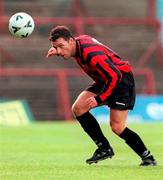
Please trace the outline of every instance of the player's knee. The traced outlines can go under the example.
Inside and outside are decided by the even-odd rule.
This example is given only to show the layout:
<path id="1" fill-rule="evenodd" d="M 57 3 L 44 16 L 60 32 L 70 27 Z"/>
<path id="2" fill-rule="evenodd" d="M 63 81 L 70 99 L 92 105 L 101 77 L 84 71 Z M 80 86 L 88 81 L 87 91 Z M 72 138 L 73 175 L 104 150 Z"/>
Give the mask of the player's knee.
<path id="1" fill-rule="evenodd" d="M 114 123 L 110 123 L 111 128 L 114 133 L 118 135 L 119 135 L 123 132 L 124 128 L 121 124 Z"/>
<path id="2" fill-rule="evenodd" d="M 77 102 L 75 102 L 72 106 L 72 112 L 74 116 L 75 117 L 79 116 L 83 114 L 89 110 L 88 108 L 81 103 Z"/>
<path id="3" fill-rule="evenodd" d="M 78 103 L 74 103 L 72 106 L 72 112 L 75 117 L 78 116 L 79 116 L 79 115 L 81 111 L 81 107 Z"/>

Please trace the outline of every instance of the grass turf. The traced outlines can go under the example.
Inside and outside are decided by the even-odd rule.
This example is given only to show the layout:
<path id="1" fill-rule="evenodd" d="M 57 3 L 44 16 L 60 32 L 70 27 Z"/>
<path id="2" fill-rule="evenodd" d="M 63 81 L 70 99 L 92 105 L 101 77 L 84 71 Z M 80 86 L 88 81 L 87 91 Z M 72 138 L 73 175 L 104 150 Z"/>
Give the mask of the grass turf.
<path id="1" fill-rule="evenodd" d="M 142 180 L 158 180 L 163 178 L 163 123 L 141 124 L 129 124 L 129 127 L 136 131 L 143 139 L 146 144 L 155 156 L 158 162 L 158 167 L 139 167 L 140 159 L 125 143 L 124 141 L 113 134 L 107 125 L 102 125 L 103 132 L 110 141 L 115 151 L 115 155 L 112 159 L 108 159 L 100 162 L 97 164 L 87 165 L 84 160 L 91 156 L 96 147 L 82 130 L 78 123 L 72 123 L 56 122 L 54 123 L 34 123 L 28 126 L 14 127 L 10 127 L 0 126 L 0 179 L 5 180 L 48 180 L 52 179 L 57 180 L 93 180 L 123 179 Z"/>

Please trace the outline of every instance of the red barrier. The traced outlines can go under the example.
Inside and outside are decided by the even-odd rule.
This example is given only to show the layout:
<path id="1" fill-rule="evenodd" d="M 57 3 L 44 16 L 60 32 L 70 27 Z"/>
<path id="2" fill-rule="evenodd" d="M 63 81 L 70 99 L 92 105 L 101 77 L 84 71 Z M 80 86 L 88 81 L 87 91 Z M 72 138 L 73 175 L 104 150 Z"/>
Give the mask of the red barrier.
<path id="1" fill-rule="evenodd" d="M 86 17 L 86 13 L 81 0 L 73 0 L 72 3 L 72 11 L 74 15 L 73 17 L 38 17 L 40 18 L 34 17 L 35 22 L 37 25 L 52 24 L 60 24 L 62 21 L 62 24 L 68 25 L 72 24 L 75 28 L 75 30 L 77 35 L 85 33 L 84 32 L 84 26 L 87 25 L 142 25 L 151 26 L 155 28 L 156 35 L 156 39 L 151 43 L 147 49 L 143 54 L 138 61 L 139 63 L 137 64 L 142 65 L 148 61 L 152 54 L 156 51 L 157 55 L 157 60 L 159 64 L 162 64 L 162 57 L 163 59 L 162 49 L 160 43 L 160 24 L 155 17 L 156 15 L 155 0 L 147 0 L 147 10 L 146 8 L 147 13 L 146 17 L 140 19 L 136 18 L 114 18 L 108 17 L 110 18 L 100 17 Z M 9 17 L 4 15 L 4 11 L 3 8 L 4 3 L 3 0 L 0 0 L 0 23 L 1 29 L 5 28 L 8 23 Z M 156 40 L 157 42 L 156 46 L 155 47 Z"/>
<path id="2" fill-rule="evenodd" d="M 43 76 L 45 77 L 49 76 L 53 77 L 57 77 L 58 81 L 58 89 L 57 93 L 58 101 L 57 109 L 59 115 L 61 113 L 64 117 L 64 119 L 69 121 L 70 120 L 72 119 L 71 109 L 70 98 L 67 81 L 67 77 L 72 76 L 85 76 L 85 72 L 84 74 L 80 69 L 56 69 L 58 70 L 50 69 L 36 69 L 16 68 L 10 68 L 4 69 L 6 68 L 0 68 L 0 76 L 5 76 L 3 77 L 10 76 L 20 76 L 32 77 Z M 155 88 L 154 77 L 153 73 L 150 69 L 144 68 L 146 69 L 134 69 L 134 75 L 137 76 L 144 76 L 146 80 L 146 83 L 142 89 L 142 93 L 149 94 L 155 94 L 156 92 Z M 62 109 L 62 113 L 61 111 Z"/>

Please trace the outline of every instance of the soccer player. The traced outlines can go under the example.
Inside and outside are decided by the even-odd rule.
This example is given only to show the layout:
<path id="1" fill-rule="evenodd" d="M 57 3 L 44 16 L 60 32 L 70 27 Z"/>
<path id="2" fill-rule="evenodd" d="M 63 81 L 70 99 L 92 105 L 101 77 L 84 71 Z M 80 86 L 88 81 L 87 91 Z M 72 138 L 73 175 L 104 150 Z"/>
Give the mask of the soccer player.
<path id="1" fill-rule="evenodd" d="M 110 158 L 114 155 L 114 151 L 109 142 L 104 135 L 96 119 L 89 111 L 91 109 L 101 105 L 107 105 L 110 109 L 110 125 L 113 132 L 125 141 L 130 148 L 142 159 L 141 166 L 155 166 L 157 163 L 153 156 L 147 148 L 138 134 L 130 129 L 126 125 L 126 120 L 128 113 L 128 111 L 133 109 L 135 101 L 135 87 L 134 80 L 132 72 L 132 68 L 128 62 L 123 60 L 118 54 L 108 47 L 99 42 L 94 38 L 87 35 L 81 35 L 78 37 L 74 37 L 68 27 L 64 26 L 57 26 L 51 30 L 49 37 L 50 42 L 52 47 L 48 50 L 47 57 L 53 56 L 55 55 L 63 57 L 65 60 L 69 60 L 72 56 L 84 71 L 87 74 L 93 79 L 94 83 L 80 94 L 72 106 L 72 110 L 73 114 L 80 124 L 84 130 L 97 146 L 98 147 L 91 157 L 85 161 L 86 163 L 91 164 L 105 159 Z"/>

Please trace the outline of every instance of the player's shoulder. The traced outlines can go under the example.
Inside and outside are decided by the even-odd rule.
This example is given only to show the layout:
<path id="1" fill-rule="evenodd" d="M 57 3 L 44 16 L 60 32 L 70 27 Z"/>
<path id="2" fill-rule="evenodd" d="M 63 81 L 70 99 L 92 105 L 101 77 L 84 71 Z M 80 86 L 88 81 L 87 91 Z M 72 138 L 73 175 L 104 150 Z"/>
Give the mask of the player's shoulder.
<path id="1" fill-rule="evenodd" d="M 86 43 L 91 42 L 93 38 L 91 36 L 87 35 L 81 35 L 77 37 L 74 38 L 82 44 Z"/>
<path id="2" fill-rule="evenodd" d="M 80 46 L 86 48 L 84 47 L 98 46 L 100 48 L 101 47 L 102 48 L 107 46 L 104 45 L 96 39 L 94 37 L 87 35 L 81 35 L 75 38 L 80 44 Z"/>

